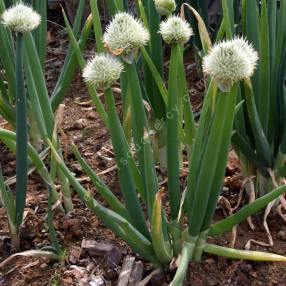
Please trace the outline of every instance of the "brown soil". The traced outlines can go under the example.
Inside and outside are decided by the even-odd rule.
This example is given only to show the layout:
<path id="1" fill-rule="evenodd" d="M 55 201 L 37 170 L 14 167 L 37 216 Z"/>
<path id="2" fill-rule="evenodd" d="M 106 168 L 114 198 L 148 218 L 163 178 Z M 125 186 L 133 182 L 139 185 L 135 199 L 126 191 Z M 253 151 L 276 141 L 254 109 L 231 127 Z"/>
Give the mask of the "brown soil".
<path id="1" fill-rule="evenodd" d="M 78 198 L 76 194 L 73 194 L 74 210 L 71 214 L 65 215 L 56 211 L 54 221 L 58 237 L 67 254 L 68 259 L 64 262 L 60 263 L 43 258 L 18 258 L 4 268 L 0 270 L 0 285 L 11 286 L 30 285 L 35 286 L 52 285 L 98 285 L 86 282 L 93 275 L 104 279 L 106 285 L 116 285 L 124 257 L 129 253 L 144 263 L 144 277 L 152 272 L 152 266 L 136 255 L 124 242 L 119 239 L 92 214 Z M 115 194 L 119 194 L 116 171 L 112 170 L 114 164 L 112 149 L 108 133 L 91 104 L 80 76 L 78 75 L 65 99 L 65 113 L 63 125 L 63 146 L 65 153 L 65 161 L 78 178 L 83 178 L 83 185 L 94 193 L 95 197 L 100 201 L 93 186 L 86 179 L 79 166 L 75 161 L 69 146 L 72 141 L 77 145 L 80 151 L 98 174 L 112 168 L 100 177 L 108 184 Z M 204 255 L 201 263 L 190 265 L 185 285 L 205 286 L 226 285 L 263 285 L 268 286 L 275 285 L 286 286 L 286 265 L 282 263 L 261 263 L 242 261 L 236 261 L 210 255 Z M 27 213 L 22 233 L 21 250 L 39 249 L 50 244 L 47 228 L 46 216 L 47 204 L 47 191 L 43 186 L 41 179 L 36 173 L 30 176 L 27 204 Z M 232 151 L 225 179 L 225 185 L 222 195 L 229 200 L 233 207 L 237 203 L 241 182 L 237 160 Z M 114 244 L 120 251 L 122 258 L 113 265 L 109 264 L 107 255 L 92 255 L 86 252 L 79 255 L 82 239 Z M 286 224 L 274 213 L 269 219 L 269 223 L 274 242 L 274 247 L 264 247 L 252 246 L 252 249 L 270 251 L 284 255 L 286 251 Z M 267 237 L 262 226 L 263 213 L 253 216 L 253 221 L 256 227 L 256 231 L 251 231 L 247 223 L 239 224 L 237 239 L 235 247 L 243 249 L 247 241 L 252 238 L 267 242 Z M 0 208 L 0 262 L 9 256 L 15 251 L 11 247 L 6 214 L 3 208 Z M 62 56 L 58 53 L 61 49 L 52 47 L 49 52 L 47 77 L 50 89 L 54 84 L 62 64 Z M 5 178 L 11 177 L 14 173 L 15 165 L 15 157 L 1 145 L 0 161 L 4 169 Z M 200 79 L 190 67 L 189 76 L 195 109 L 199 110 L 201 99 L 201 84 Z M 149 285 L 168 285 L 173 277 L 173 272 L 166 273 L 154 276 Z M 231 240 L 231 233 L 213 239 L 218 245 L 228 246 Z M 214 220 L 222 219 L 226 212 L 219 206 Z M 120 111 L 120 101 L 117 97 L 118 107 Z"/>

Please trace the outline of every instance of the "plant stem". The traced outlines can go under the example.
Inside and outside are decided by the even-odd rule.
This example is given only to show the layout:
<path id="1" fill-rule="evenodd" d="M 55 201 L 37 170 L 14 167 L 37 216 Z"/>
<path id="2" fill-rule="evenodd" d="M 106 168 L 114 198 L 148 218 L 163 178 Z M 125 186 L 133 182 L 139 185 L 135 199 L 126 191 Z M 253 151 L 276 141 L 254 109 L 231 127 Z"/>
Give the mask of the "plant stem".
<path id="1" fill-rule="evenodd" d="M 179 111 L 178 90 L 177 84 L 178 76 L 178 66 L 179 58 L 181 55 L 180 48 L 178 44 L 172 46 L 171 53 L 168 90 L 169 90 L 168 96 L 167 119 L 167 159 L 168 181 L 168 189 L 171 211 L 171 219 L 174 220 L 176 219 L 180 208 L 180 191 L 179 168 L 179 156 L 178 152 L 179 148 L 179 124 L 178 122 L 180 110 Z"/>
<path id="2" fill-rule="evenodd" d="M 24 81 L 23 68 L 23 35 L 20 33 L 18 33 L 16 43 L 16 224 L 18 231 L 22 223 L 26 197 L 27 183 L 28 178 L 27 173 L 28 164 L 27 157 L 27 139 L 26 104 L 26 98 Z"/>
<path id="3" fill-rule="evenodd" d="M 150 238 L 150 236 L 146 223 L 142 209 L 137 195 L 136 188 L 129 164 L 128 163 L 128 157 L 129 151 L 126 145 L 126 142 L 124 136 L 124 132 L 118 117 L 113 94 L 110 88 L 105 91 L 105 98 L 106 102 L 112 141 L 114 148 L 115 156 L 117 164 L 119 177 L 121 188 L 128 212 L 132 221 L 131 222 L 146 238 Z"/>
<path id="4" fill-rule="evenodd" d="M 239 259 L 257 261 L 281 261 L 285 262 L 286 261 L 286 257 L 284 256 L 279 255 L 271 253 L 256 251 L 239 250 L 225 247 L 219 246 L 212 244 L 205 244 L 204 251 L 205 252 L 212 254 L 229 258 L 234 259 Z"/>
<path id="5" fill-rule="evenodd" d="M 195 247 L 195 244 L 193 243 L 185 242 L 180 259 L 180 263 L 176 272 L 176 274 L 173 280 L 170 285 L 171 286 L 182 286 L 185 278 L 188 267 L 189 262 Z"/>

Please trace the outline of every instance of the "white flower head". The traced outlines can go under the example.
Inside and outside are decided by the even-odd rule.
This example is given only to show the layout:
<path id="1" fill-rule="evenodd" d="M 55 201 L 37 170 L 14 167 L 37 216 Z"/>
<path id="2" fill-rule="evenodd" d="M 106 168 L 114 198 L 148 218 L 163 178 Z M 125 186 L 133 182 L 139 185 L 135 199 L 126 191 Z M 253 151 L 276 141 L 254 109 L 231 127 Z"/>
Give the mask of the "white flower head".
<path id="1" fill-rule="evenodd" d="M 96 89 L 107 89 L 111 87 L 119 78 L 123 70 L 123 66 L 119 60 L 108 54 L 101 54 L 97 54 L 92 60 L 90 60 L 87 64 L 83 71 L 83 77 L 85 80 L 87 82 L 94 85 Z"/>
<path id="2" fill-rule="evenodd" d="M 121 54 L 125 56 L 136 53 L 136 52 L 140 46 L 146 45 L 149 40 L 150 36 L 148 31 L 140 21 L 136 19 L 131 15 L 125 12 L 117 13 L 107 28 L 104 37 L 104 42 L 108 49 L 113 53 L 118 55 Z"/>
<path id="3" fill-rule="evenodd" d="M 29 32 L 37 28 L 40 24 L 41 20 L 41 16 L 35 11 L 30 7 L 26 5 L 21 2 L 20 2 L 14 6 L 11 7 L 5 11 L 2 15 L 2 23 L 9 28 L 14 31 L 20 33 L 24 33 Z"/>
<path id="4" fill-rule="evenodd" d="M 224 92 L 228 92 L 231 88 L 234 83 L 238 81 L 246 78 L 250 78 L 254 73 L 256 66 L 258 58 L 258 54 L 248 42 L 242 38 L 235 38 L 237 39 L 222 42 L 214 46 L 210 51 L 208 55 L 204 57 L 203 62 L 203 67 L 204 73 L 210 75 L 215 81 L 220 89 Z"/>
<path id="5" fill-rule="evenodd" d="M 176 9 L 176 4 L 175 0 L 154 0 L 156 9 L 159 14 L 159 15 L 164 16 L 168 16 L 173 13 Z"/>
<path id="6" fill-rule="evenodd" d="M 175 16 L 171 16 L 173 17 L 169 17 L 166 21 L 163 21 L 160 25 L 159 33 L 161 34 L 164 41 L 168 44 L 184 44 L 189 41 L 190 37 L 194 34 L 192 29 L 189 23 L 181 18 L 182 17 Z"/>
<path id="7" fill-rule="evenodd" d="M 245 38 L 240 38 L 238 37 L 232 40 L 233 47 L 234 46 L 235 46 L 245 53 L 248 58 L 250 63 L 253 68 L 253 74 L 255 69 L 256 68 L 258 59 L 259 59 L 258 54 L 253 47 Z"/>

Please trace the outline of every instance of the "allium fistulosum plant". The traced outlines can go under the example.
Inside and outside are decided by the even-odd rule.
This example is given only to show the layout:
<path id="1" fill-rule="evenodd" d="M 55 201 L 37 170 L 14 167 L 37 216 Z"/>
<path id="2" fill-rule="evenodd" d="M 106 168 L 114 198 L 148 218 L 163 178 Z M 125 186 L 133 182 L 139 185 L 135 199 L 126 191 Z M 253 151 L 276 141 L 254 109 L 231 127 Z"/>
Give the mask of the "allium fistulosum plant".
<path id="1" fill-rule="evenodd" d="M 192 134 L 189 129 L 192 112 L 190 108 L 183 63 L 183 47 L 193 33 L 190 25 L 180 17 L 172 16 L 162 22 L 158 32 L 171 48 L 168 82 L 168 88 L 164 87 L 167 95 L 166 101 L 167 107 L 167 166 L 169 207 L 165 207 L 162 198 L 166 195 L 164 190 L 159 187 L 155 166 L 155 161 L 150 130 L 136 66 L 136 62 L 143 48 L 150 40 L 150 34 L 142 22 L 126 12 L 121 12 L 116 14 L 103 35 L 106 50 L 95 55 L 86 65 L 83 71 L 84 81 L 97 90 L 103 90 L 109 128 L 115 156 L 119 181 L 123 197 L 122 203 L 91 168 L 73 144 L 73 151 L 82 168 L 94 184 L 99 194 L 105 199 L 108 207 L 102 205 L 84 188 L 65 164 L 51 143 L 50 146 L 59 166 L 80 197 L 93 212 L 110 228 L 144 258 L 159 267 L 164 268 L 171 264 L 179 267 L 171 285 L 182 286 L 189 261 L 199 262 L 204 252 L 236 259 L 248 259 L 260 261 L 286 261 L 285 257 L 269 253 L 239 250 L 218 246 L 207 242 L 208 237 L 224 233 L 286 191 L 286 186 L 279 187 L 243 208 L 235 214 L 217 223 L 212 222 L 223 181 L 235 116 L 242 103 L 237 105 L 238 87 L 240 81 L 249 81 L 255 70 L 257 55 L 251 46 L 241 38 L 221 42 L 207 51 L 203 66 L 206 76 L 210 77 L 194 143 L 188 141 Z M 132 117 L 132 140 L 134 148 L 130 146 L 117 112 L 112 87 L 119 79 L 122 73 L 126 74 L 130 91 L 130 101 Z M 180 168 L 179 159 L 181 148 L 179 140 L 183 119 L 187 127 L 185 139 L 192 146 L 189 158 L 189 173 L 187 185 L 182 195 L 180 183 Z M 77 46 L 67 19 L 65 18 L 68 32 L 75 50 Z M 83 63 L 79 49 L 76 57 Z"/>
<path id="2" fill-rule="evenodd" d="M 69 213 L 73 208 L 69 183 L 58 167 L 52 155 L 49 172 L 39 161 L 46 157 L 48 148 L 47 137 L 51 140 L 56 149 L 60 150 L 60 146 L 57 133 L 59 122 L 54 114 L 62 101 L 65 93 L 71 82 L 77 67 L 77 60 L 71 46 L 69 49 L 62 72 L 51 97 L 49 95 L 44 76 L 43 64 L 45 60 L 46 38 L 46 31 L 43 27 L 46 23 L 46 1 L 42 1 L 40 7 L 34 3 L 35 8 L 41 11 L 41 16 L 30 6 L 21 1 L 14 1 L 14 5 L 7 9 L 3 0 L 0 0 L 0 15 L 1 19 L 0 28 L 1 53 L 0 58 L 1 75 L 0 80 L 0 113 L 7 121 L 13 130 L 13 132 L 0 128 L 0 140 L 13 152 L 17 152 L 16 189 L 16 218 L 15 225 L 10 227 L 14 242 L 19 245 L 19 236 L 25 204 L 27 177 L 27 169 L 34 166 L 41 176 L 45 183 L 49 187 L 53 204 L 62 198 L 64 210 Z M 78 9 L 73 29 L 75 37 L 79 39 L 77 43 L 81 49 L 85 47 L 92 25 L 92 16 L 88 18 L 79 36 L 85 4 L 85 0 L 81 0 Z M 94 100 L 100 115 L 105 120 L 106 114 L 96 93 L 94 93 Z M 56 189 L 55 184 L 56 177 L 61 181 L 61 197 Z M 15 30 L 17 37 L 16 45 L 14 49 L 14 35 Z M 39 156 L 33 147 L 42 152 L 43 156 Z M 32 144 L 26 147 L 28 142 Z M 3 188 L 3 192 L 8 190 Z M 42 17 L 42 21 L 38 20 Z"/>
<path id="3" fill-rule="evenodd" d="M 2 24 L 16 33 L 16 64 L 15 68 L 16 76 L 16 93 L 15 97 L 16 101 L 16 192 L 15 215 L 10 217 L 11 232 L 14 240 L 18 245 L 18 239 L 23 218 L 26 196 L 27 187 L 28 155 L 27 148 L 28 144 L 27 129 L 27 111 L 26 94 L 24 80 L 24 64 L 23 53 L 24 55 L 23 40 L 24 34 L 29 33 L 35 29 L 40 25 L 41 18 L 39 14 L 29 7 L 20 3 L 15 6 L 5 11 L 2 16 Z"/>
<path id="4" fill-rule="evenodd" d="M 259 197 L 270 192 L 277 185 L 284 184 L 286 152 L 285 145 L 286 134 L 285 131 L 285 116 L 286 112 L 285 95 L 286 66 L 285 62 L 286 48 L 286 1 L 268 1 L 264 0 L 259 2 L 253 1 L 241 1 L 242 19 L 241 25 L 237 25 L 238 31 L 242 33 L 246 40 L 250 42 L 257 51 L 260 58 L 258 62 L 257 71 L 251 80 L 244 80 L 241 86 L 241 98 L 244 102 L 243 106 L 238 112 L 235 123 L 235 132 L 232 139 L 233 144 L 238 152 L 242 168 L 242 172 L 245 179 L 245 188 L 249 196 Z M 283 204 L 279 204 L 279 200 L 270 204 L 269 208 L 274 205 L 284 220 L 286 219 L 282 212 Z M 256 55 L 250 53 L 249 60 L 256 60 Z M 245 41 L 241 40 L 241 50 L 244 50 L 244 45 Z"/>
<path id="5" fill-rule="evenodd" d="M 32 145 L 39 149 L 48 147 L 44 138 L 50 138 L 59 148 L 56 129 L 56 122 L 54 114 L 63 100 L 65 94 L 71 83 L 77 67 L 77 60 L 71 46 L 69 47 L 63 68 L 51 96 L 49 96 L 46 84 L 44 77 L 43 64 L 45 60 L 46 38 L 46 25 L 47 1 L 41 1 L 41 5 L 33 1 L 34 8 L 40 11 L 42 19 L 39 28 L 35 29 L 32 33 L 28 32 L 23 35 L 23 44 L 24 54 L 23 58 L 24 74 L 24 79 L 27 95 L 27 103 L 24 105 L 27 107 L 28 137 Z M 4 0 L 0 0 L 0 13 L 1 17 L 0 32 L 0 38 L 2 50 L 0 57 L 1 76 L 0 79 L 0 113 L 7 121 L 12 128 L 16 128 L 16 112 L 14 106 L 16 101 L 15 94 L 16 87 L 15 82 L 15 52 L 12 33 L 4 24 L 8 21 L 4 20 L 6 8 Z M 88 18 L 81 32 L 81 28 L 82 20 L 86 2 L 85 0 L 80 0 L 77 13 L 75 20 L 73 30 L 75 36 L 78 40 L 78 44 L 81 49 L 85 47 L 92 25 L 92 16 Z M 67 212 L 71 211 L 73 207 L 68 182 L 58 169 L 52 157 L 51 159 L 51 168 L 50 172 L 52 180 L 55 180 L 57 176 L 61 180 L 64 205 Z M 99 113 L 103 120 L 106 118 L 105 113 L 100 113 L 100 101 L 95 93 L 94 98 Z M 15 5 L 10 8 L 10 10 L 20 5 L 26 7 L 26 9 L 33 9 L 20 1 L 14 1 Z M 53 186 L 53 197 L 56 202 L 58 195 Z M 28 25 L 21 22 L 22 26 L 18 29 L 23 29 Z M 11 141 L 8 147 L 13 151 L 13 145 Z M 10 140 L 4 140 L 5 132 L 1 138 L 4 143 Z M 29 17 L 29 23 L 33 21 L 33 17 Z M 19 129 L 23 130 L 19 124 Z"/>

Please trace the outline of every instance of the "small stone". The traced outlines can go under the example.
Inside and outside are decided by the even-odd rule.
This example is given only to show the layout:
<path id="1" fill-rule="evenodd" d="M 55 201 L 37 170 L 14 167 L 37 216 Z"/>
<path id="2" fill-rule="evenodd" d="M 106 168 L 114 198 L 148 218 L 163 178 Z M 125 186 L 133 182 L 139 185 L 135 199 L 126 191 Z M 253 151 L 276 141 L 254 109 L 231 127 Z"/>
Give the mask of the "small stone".
<path id="1" fill-rule="evenodd" d="M 102 277 L 98 276 L 91 276 L 89 283 L 90 286 L 104 286 L 106 285 L 104 279 Z"/>
<path id="2" fill-rule="evenodd" d="M 122 258 L 122 254 L 119 249 L 115 246 L 113 248 L 106 253 L 106 262 L 109 267 L 115 269 L 118 267 L 119 263 L 120 262 Z"/>
<path id="3" fill-rule="evenodd" d="M 215 264 L 215 260 L 212 258 L 208 258 L 206 261 L 206 263 L 211 265 Z"/>
<path id="4" fill-rule="evenodd" d="M 86 119 L 80 118 L 82 119 L 78 119 L 74 124 L 74 128 L 79 130 L 83 129 L 87 127 L 88 123 Z"/>
<path id="5" fill-rule="evenodd" d="M 43 262 L 40 266 L 40 270 L 41 268 L 43 270 L 48 268 L 48 264 L 44 263 Z"/>
<path id="6" fill-rule="evenodd" d="M 90 112 L 87 114 L 87 118 L 91 120 L 97 119 L 96 118 L 96 114 L 94 112 Z"/>
<path id="7" fill-rule="evenodd" d="M 280 230 L 277 234 L 277 236 L 280 240 L 285 241 L 286 241 L 286 233 L 284 231 Z"/>
<path id="8" fill-rule="evenodd" d="M 71 167 L 72 171 L 76 173 L 77 174 L 81 174 L 82 173 L 82 169 L 80 164 L 76 162 L 75 162 L 71 164 Z"/>
<path id="9" fill-rule="evenodd" d="M 105 168 L 106 167 L 108 162 L 105 157 L 101 156 L 102 155 L 97 155 L 96 160 L 97 158 L 98 167 L 103 168 Z"/>

